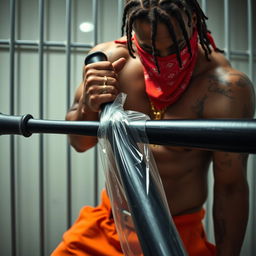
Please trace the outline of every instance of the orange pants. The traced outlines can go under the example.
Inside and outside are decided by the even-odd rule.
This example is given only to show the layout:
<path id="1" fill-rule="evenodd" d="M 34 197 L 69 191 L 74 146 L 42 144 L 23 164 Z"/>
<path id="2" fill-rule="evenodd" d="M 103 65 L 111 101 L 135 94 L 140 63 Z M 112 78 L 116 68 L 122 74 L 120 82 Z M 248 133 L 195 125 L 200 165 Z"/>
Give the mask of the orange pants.
<path id="1" fill-rule="evenodd" d="M 50 256 L 69 256 L 73 255 L 82 256 L 123 256 L 117 233 L 111 211 L 110 201 L 105 190 L 102 193 L 102 204 L 95 208 L 91 207 L 83 207 L 79 217 L 71 228 L 63 234 L 63 240 Z M 195 213 L 178 216 L 174 216 L 173 219 L 178 230 L 186 250 L 190 256 L 211 256 L 215 255 L 215 246 L 207 242 L 202 224 L 202 220 L 206 211 L 202 210 Z"/>

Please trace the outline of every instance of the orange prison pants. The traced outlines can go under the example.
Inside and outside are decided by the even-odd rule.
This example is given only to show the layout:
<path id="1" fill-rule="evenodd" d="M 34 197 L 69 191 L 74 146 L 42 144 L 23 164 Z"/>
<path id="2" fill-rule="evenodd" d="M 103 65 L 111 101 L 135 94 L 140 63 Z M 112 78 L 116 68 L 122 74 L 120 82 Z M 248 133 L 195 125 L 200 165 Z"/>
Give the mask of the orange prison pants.
<path id="1" fill-rule="evenodd" d="M 102 193 L 102 202 L 97 208 L 87 207 L 82 208 L 80 215 L 72 227 L 64 233 L 63 240 L 50 256 L 69 256 L 73 255 L 82 256 L 119 256 L 123 255 L 119 240 L 112 215 L 110 201 L 105 190 Z M 207 242 L 202 223 L 202 218 L 203 220 L 205 212 L 203 209 L 195 213 L 172 217 L 178 230 L 186 250 L 190 256 L 211 256 L 215 255 L 215 246 Z M 155 254 L 152 251 L 152 256 Z"/>

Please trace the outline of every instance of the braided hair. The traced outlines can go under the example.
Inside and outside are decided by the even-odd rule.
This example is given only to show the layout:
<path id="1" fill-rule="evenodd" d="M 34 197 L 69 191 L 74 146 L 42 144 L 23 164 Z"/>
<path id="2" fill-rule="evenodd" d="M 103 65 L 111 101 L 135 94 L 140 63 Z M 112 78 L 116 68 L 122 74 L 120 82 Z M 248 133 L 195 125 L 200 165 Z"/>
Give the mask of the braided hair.
<path id="1" fill-rule="evenodd" d="M 181 49 L 180 49 L 170 16 L 175 18 L 180 27 L 191 57 L 192 55 L 190 42 L 182 14 L 182 10 L 188 18 L 188 26 L 191 27 L 192 15 L 195 12 L 197 19 L 197 29 L 200 43 L 205 53 L 205 57 L 209 60 L 208 55 L 211 53 L 210 42 L 207 36 L 208 31 L 206 23 L 207 18 L 196 0 L 127 0 L 124 9 L 122 23 L 122 35 L 126 32 L 128 52 L 134 58 L 135 51 L 132 46 L 132 33 L 135 20 L 140 19 L 147 19 L 151 24 L 152 30 L 151 34 L 152 50 L 152 54 L 154 57 L 157 68 L 159 69 L 156 52 L 156 43 L 157 23 L 160 22 L 166 25 L 174 44 L 176 56 L 181 68 L 182 62 L 180 54 Z"/>

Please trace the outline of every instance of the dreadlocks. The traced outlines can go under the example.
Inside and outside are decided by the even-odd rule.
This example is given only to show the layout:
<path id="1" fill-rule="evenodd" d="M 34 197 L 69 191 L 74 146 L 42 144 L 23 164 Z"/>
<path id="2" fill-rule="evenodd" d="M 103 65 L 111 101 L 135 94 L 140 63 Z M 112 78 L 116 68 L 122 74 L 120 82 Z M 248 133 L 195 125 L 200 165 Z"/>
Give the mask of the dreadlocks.
<path id="1" fill-rule="evenodd" d="M 174 43 L 174 46 L 176 50 L 176 54 L 180 67 L 182 64 L 180 53 L 180 49 L 174 29 L 170 17 L 174 17 L 177 21 L 183 34 L 190 55 L 192 55 L 189 37 L 186 30 L 186 26 L 182 17 L 181 11 L 185 12 L 188 18 L 188 26 L 191 27 L 192 13 L 195 13 L 197 18 L 197 28 L 199 36 L 199 40 L 202 47 L 205 53 L 206 58 L 209 59 L 208 56 L 211 53 L 210 42 L 207 36 L 208 32 L 206 22 L 207 18 L 198 4 L 197 0 L 126 0 L 126 4 L 124 8 L 122 30 L 122 36 L 125 30 L 127 38 L 127 44 L 130 55 L 135 58 L 134 54 L 135 52 L 132 46 L 132 35 L 133 25 L 136 19 L 147 19 L 151 24 L 152 30 L 151 34 L 152 50 L 152 54 L 154 57 L 156 65 L 159 70 L 156 54 L 156 46 L 155 42 L 157 30 L 157 23 L 160 22 L 165 24 Z"/>

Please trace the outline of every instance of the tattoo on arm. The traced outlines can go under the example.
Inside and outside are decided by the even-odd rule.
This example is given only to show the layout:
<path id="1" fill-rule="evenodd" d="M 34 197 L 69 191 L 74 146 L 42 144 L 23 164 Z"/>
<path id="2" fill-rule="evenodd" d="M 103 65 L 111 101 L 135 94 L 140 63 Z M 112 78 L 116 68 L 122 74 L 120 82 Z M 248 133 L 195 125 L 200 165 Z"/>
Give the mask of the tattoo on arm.
<path id="1" fill-rule="evenodd" d="M 211 92 L 220 94 L 227 97 L 231 99 L 233 99 L 232 92 L 233 94 L 231 87 L 232 83 L 221 77 L 218 77 L 214 75 L 210 75 L 209 77 L 208 84 L 208 91 Z M 221 87 L 220 85 L 225 85 L 225 87 L 223 86 Z"/>
<path id="2" fill-rule="evenodd" d="M 236 77 L 236 81 L 233 83 L 237 86 L 241 88 L 244 88 L 248 86 L 248 85 L 253 87 L 253 85 L 251 81 L 250 80 L 249 78 L 242 74 L 232 73 L 230 71 L 229 75 L 235 77 Z"/>
<path id="3" fill-rule="evenodd" d="M 245 75 L 241 73 L 225 72 L 224 74 L 220 75 L 210 75 L 208 80 L 209 84 L 208 89 L 210 92 L 219 93 L 227 97 L 232 98 L 232 91 L 231 86 L 234 85 L 241 88 L 245 88 L 248 86 L 252 88 L 253 88 L 253 85 L 249 78 Z"/>
<path id="4" fill-rule="evenodd" d="M 235 73 L 229 72 L 231 73 L 228 73 L 230 77 L 233 77 L 234 85 L 242 89 L 249 89 L 250 91 L 251 97 L 248 98 L 244 103 L 242 113 L 242 117 L 245 118 L 249 118 L 253 116 L 254 114 L 255 104 L 254 100 L 255 96 L 254 90 L 253 89 L 254 87 L 252 83 L 248 77 L 245 74 L 241 73 Z"/>

